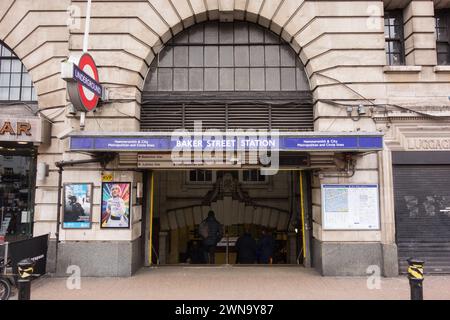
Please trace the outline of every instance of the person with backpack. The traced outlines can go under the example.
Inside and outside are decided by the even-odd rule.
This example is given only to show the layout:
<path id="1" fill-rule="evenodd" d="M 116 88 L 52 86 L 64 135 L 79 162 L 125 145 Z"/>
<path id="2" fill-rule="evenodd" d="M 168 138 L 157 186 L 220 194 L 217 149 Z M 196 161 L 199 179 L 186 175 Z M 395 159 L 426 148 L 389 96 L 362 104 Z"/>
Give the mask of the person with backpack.
<path id="1" fill-rule="evenodd" d="M 200 223 L 199 228 L 199 233 L 202 238 L 203 242 L 203 246 L 205 254 L 205 259 L 207 263 L 211 264 L 215 264 L 215 255 L 217 243 L 222 239 L 223 235 L 223 227 L 220 223 L 215 217 L 214 211 L 210 210 L 208 213 L 208 217 Z"/>

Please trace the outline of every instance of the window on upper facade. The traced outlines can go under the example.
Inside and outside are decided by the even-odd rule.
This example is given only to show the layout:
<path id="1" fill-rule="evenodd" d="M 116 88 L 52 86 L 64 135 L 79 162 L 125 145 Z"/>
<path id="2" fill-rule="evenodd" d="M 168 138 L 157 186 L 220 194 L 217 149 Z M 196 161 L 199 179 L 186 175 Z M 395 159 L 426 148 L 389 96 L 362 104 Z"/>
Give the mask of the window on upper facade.
<path id="1" fill-rule="evenodd" d="M 20 60 L 7 46 L 0 42 L 0 101 L 37 101 L 36 93 L 29 74 Z"/>
<path id="2" fill-rule="evenodd" d="M 152 64 L 146 88 L 151 91 L 283 91 L 309 90 L 309 85 L 302 63 L 290 46 L 276 35 L 256 25 L 243 22 L 227 23 L 210 22 L 194 26 L 170 40 Z"/>
<path id="3" fill-rule="evenodd" d="M 440 65 L 450 65 L 450 41 L 449 34 L 450 10 L 440 10 L 436 11 L 435 18 L 436 35 L 437 63 Z"/>
<path id="4" fill-rule="evenodd" d="M 385 11 L 384 17 L 385 37 L 386 63 L 389 65 L 404 65 L 405 63 L 404 37 L 403 32 L 403 16 L 402 11 Z"/>
<path id="5" fill-rule="evenodd" d="M 196 170 L 190 170 L 189 173 L 189 182 L 213 182 L 213 171 L 209 170 L 203 170 L 200 169 Z"/>

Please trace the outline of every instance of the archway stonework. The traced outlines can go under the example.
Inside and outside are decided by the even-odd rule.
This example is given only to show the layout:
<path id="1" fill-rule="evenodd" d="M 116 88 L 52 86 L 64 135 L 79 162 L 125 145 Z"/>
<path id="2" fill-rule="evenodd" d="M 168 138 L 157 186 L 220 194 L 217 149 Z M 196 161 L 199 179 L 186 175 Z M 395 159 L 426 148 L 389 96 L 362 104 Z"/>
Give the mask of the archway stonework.
<path id="1" fill-rule="evenodd" d="M 66 86 L 60 75 L 60 68 L 61 60 L 69 55 L 69 30 L 66 23 L 67 16 L 60 13 L 66 11 L 70 4 L 71 0 L 52 1 L 43 3 L 38 1 L 27 0 L 23 1 L 5 0 L 0 3 L 0 39 L 11 48 L 27 69 L 33 81 L 38 97 L 39 108 L 48 108 L 66 105 Z"/>
<path id="2" fill-rule="evenodd" d="M 354 131 L 358 126 L 349 118 L 335 123 L 331 117 L 343 117 L 341 108 L 324 103 L 319 99 L 360 100 L 360 96 L 338 82 L 319 75 L 319 72 L 343 81 L 370 99 L 384 98 L 386 89 L 378 84 L 383 75 L 382 70 L 379 66 L 384 64 L 383 2 L 378 1 L 338 2 L 328 3 L 313 1 L 283 0 L 272 1 L 224 0 L 187 0 L 183 1 L 163 0 L 150 0 L 130 3 L 126 1 L 114 1 L 114 7 L 104 1 L 94 1 L 92 9 L 91 32 L 89 48 L 99 67 L 100 78 L 110 89 L 112 101 L 129 100 L 129 105 L 116 103 L 121 106 L 121 111 L 131 116 L 123 120 L 130 129 L 122 129 L 130 132 L 139 128 L 139 104 L 146 77 L 149 71 L 151 62 L 169 40 L 192 25 L 206 21 L 248 21 L 262 26 L 281 36 L 295 51 L 304 65 L 314 99 L 315 127 L 316 131 Z M 72 30 L 70 36 L 70 48 L 74 53 L 82 49 L 83 21 L 80 30 Z M 371 130 L 373 126 L 371 119 L 361 119 L 360 123 Z M 72 2 L 79 7 L 83 17 L 85 10 L 85 2 Z M 379 23 L 378 29 L 368 25 L 368 18 Z M 123 113 L 115 113 L 115 117 L 124 117 Z M 375 10 L 368 12 L 368 5 Z M 131 100 L 137 102 L 133 107 Z M 365 69 L 353 69 L 358 66 Z"/>

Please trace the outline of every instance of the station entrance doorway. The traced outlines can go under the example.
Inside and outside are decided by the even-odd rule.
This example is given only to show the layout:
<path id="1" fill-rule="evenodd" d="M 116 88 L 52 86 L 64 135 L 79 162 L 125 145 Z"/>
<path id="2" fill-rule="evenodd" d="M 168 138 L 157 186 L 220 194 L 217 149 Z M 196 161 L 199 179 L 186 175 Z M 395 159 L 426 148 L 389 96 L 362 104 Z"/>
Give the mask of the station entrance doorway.
<path id="1" fill-rule="evenodd" d="M 219 21 L 209 21 L 191 26 L 168 41 L 152 61 L 148 74 L 145 79 L 140 117 L 140 132 L 156 137 L 168 136 L 181 129 L 198 132 L 214 130 L 234 136 L 234 132 L 246 131 L 251 137 L 256 130 L 262 130 L 271 135 L 276 132 L 309 132 L 314 130 L 312 94 L 303 63 L 291 46 L 278 35 L 258 25 L 242 21 L 227 22 Z M 202 260 L 192 258 L 201 239 L 197 227 L 207 216 L 209 211 L 213 211 L 217 219 L 223 226 L 223 236 L 217 245 L 215 264 L 235 264 L 237 259 L 236 244 L 246 229 L 254 240 L 260 240 L 263 229 L 272 234 L 276 244 L 272 263 L 294 264 L 303 262 L 305 251 L 301 240 L 300 197 L 307 201 L 307 196 L 299 192 L 300 171 L 282 171 L 272 176 L 262 176 L 257 167 L 209 167 L 203 164 L 196 167 L 173 167 L 168 170 L 144 165 L 137 168 L 154 171 L 145 174 L 147 200 L 145 228 L 146 232 L 145 258 L 146 264 L 179 264 Z M 150 145 L 163 152 L 169 152 L 173 147 L 168 140 L 165 146 L 157 137 Z M 309 164 L 293 165 L 288 163 L 289 168 L 309 168 Z M 303 171 L 304 186 L 308 184 L 309 175 Z M 146 163 L 142 159 L 154 152 L 150 149 L 137 163 Z M 310 211 L 308 206 L 303 213 Z M 232 138 L 224 141 L 236 141 Z"/>
<path id="2" fill-rule="evenodd" d="M 143 219 L 146 230 L 145 261 L 147 265 L 203 265 L 208 264 L 207 250 L 199 226 L 208 216 L 209 212 L 214 212 L 215 219 L 222 225 L 222 237 L 215 247 L 213 265 L 271 264 L 275 265 L 298 264 L 309 266 L 311 262 L 309 246 L 311 234 L 309 229 L 311 213 L 310 188 L 310 172 L 298 170 L 283 170 L 274 175 L 262 175 L 259 169 L 230 170 L 226 169 L 214 170 L 190 169 L 188 170 L 159 170 L 149 171 L 145 173 L 146 215 Z"/>

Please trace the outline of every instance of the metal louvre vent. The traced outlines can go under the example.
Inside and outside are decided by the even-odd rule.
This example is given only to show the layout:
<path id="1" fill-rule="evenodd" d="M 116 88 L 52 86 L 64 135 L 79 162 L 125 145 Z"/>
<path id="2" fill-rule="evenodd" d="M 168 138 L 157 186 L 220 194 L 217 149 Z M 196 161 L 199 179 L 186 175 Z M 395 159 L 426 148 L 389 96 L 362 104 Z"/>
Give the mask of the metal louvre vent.
<path id="1" fill-rule="evenodd" d="M 278 129 L 281 131 L 287 131 L 289 130 L 296 131 L 300 130 L 307 131 L 313 130 L 313 110 L 312 105 L 308 104 L 288 104 L 290 105 L 272 106 L 271 113 L 271 125 L 272 129 Z"/>
<path id="2" fill-rule="evenodd" d="M 179 128 L 183 127 L 183 105 L 142 105 L 141 114 L 141 131 L 170 131 Z"/>
<path id="3" fill-rule="evenodd" d="M 313 131 L 313 107 L 309 101 L 300 99 L 296 103 L 292 100 L 285 102 L 266 100 L 245 101 L 227 103 L 226 99 L 219 99 L 223 102 L 215 101 L 204 101 L 190 97 L 183 99 L 170 97 L 174 100 L 162 99 L 146 100 L 142 106 L 141 115 L 141 131 L 169 131 L 180 128 L 193 130 L 195 121 L 202 121 L 202 129 L 261 129 L 287 131 Z"/>
<path id="4" fill-rule="evenodd" d="M 228 108 L 228 128 L 233 129 L 268 129 L 270 126 L 270 106 L 264 105 L 259 106 L 251 105 L 229 105 Z"/>
<path id="5" fill-rule="evenodd" d="M 194 127 L 194 121 L 202 121 L 202 127 L 206 129 L 208 128 L 223 129 L 226 127 L 226 110 L 223 106 L 217 105 L 185 105 L 184 110 L 184 123 L 182 124 L 184 128 L 192 130 Z"/>

